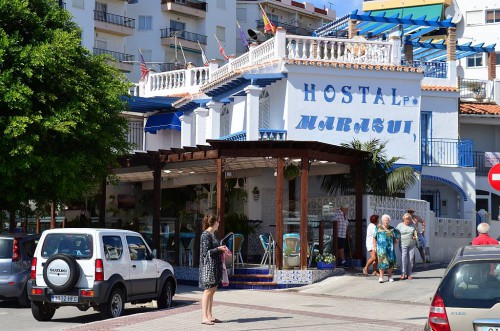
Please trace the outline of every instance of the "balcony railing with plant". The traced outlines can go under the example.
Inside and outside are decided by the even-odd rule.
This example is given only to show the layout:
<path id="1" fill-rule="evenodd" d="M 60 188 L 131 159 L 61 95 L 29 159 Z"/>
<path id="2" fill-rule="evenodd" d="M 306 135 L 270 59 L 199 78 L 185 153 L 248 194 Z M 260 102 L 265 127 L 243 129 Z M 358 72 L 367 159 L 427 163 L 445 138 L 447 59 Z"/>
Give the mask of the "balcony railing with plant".
<path id="1" fill-rule="evenodd" d="M 134 60 L 134 55 L 132 55 L 124 53 L 116 52 L 104 49 L 97 48 L 93 48 L 93 53 L 97 55 L 102 55 L 104 54 L 111 55 L 116 61 L 121 62 L 133 62 Z"/>
<path id="2" fill-rule="evenodd" d="M 118 15 L 112 14 L 106 12 L 94 10 L 94 18 L 95 20 L 113 24 L 127 27 L 131 28 L 135 28 L 135 19 Z"/>
<path id="3" fill-rule="evenodd" d="M 476 101 L 493 100 L 494 98 L 494 85 L 492 81 L 472 79 L 459 78 L 459 84 L 460 98 L 465 99 L 475 99 Z"/>
<path id="4" fill-rule="evenodd" d="M 161 29 L 161 38 L 177 37 L 177 38 L 193 42 L 198 42 L 201 44 L 207 44 L 207 37 L 208 36 L 182 30 L 167 28 L 165 29 Z"/>
<path id="5" fill-rule="evenodd" d="M 476 169 L 476 175 L 481 176 L 487 176 L 491 167 L 486 165 L 485 152 L 479 151 L 474 151 L 473 154 L 473 165 Z"/>
<path id="6" fill-rule="evenodd" d="M 429 166 L 448 166 L 473 167 L 473 141 L 467 139 L 463 140 L 451 139 L 424 139 L 421 140 L 421 164 Z"/>

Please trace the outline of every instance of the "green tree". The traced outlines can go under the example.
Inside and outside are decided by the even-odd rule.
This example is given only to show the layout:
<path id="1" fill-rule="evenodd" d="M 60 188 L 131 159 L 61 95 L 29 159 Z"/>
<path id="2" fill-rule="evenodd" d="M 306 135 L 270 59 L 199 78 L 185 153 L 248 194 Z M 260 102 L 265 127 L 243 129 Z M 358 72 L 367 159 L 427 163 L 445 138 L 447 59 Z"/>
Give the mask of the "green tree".
<path id="1" fill-rule="evenodd" d="M 95 190 L 106 177 L 111 166 L 116 162 L 117 156 L 126 153 L 130 149 L 126 139 L 127 121 L 120 115 L 126 106 L 123 96 L 128 94 L 129 85 L 125 77 L 115 68 L 108 64 L 109 59 L 101 56 L 95 56 L 81 45 L 81 31 L 72 20 L 69 12 L 59 7 L 57 0 L 0 0 L 0 197 L 1 209 L 17 209 L 21 202 L 32 200 L 42 203 L 55 200 L 61 202 L 77 199 Z"/>
<path id="2" fill-rule="evenodd" d="M 386 146 L 387 142 L 382 142 L 375 138 L 364 143 L 354 138 L 352 142 L 340 144 L 341 146 L 355 149 L 371 153 L 370 158 L 361 164 L 359 170 L 363 179 L 363 193 L 369 193 L 381 196 L 395 196 L 416 183 L 417 177 L 413 168 L 406 166 L 397 168 L 393 168 L 394 164 L 399 161 L 402 157 L 394 157 L 388 158 L 386 154 Z M 323 189 L 330 194 L 335 193 L 350 194 L 354 192 L 355 185 L 356 169 L 353 168 L 350 173 L 323 176 L 321 185 Z"/>

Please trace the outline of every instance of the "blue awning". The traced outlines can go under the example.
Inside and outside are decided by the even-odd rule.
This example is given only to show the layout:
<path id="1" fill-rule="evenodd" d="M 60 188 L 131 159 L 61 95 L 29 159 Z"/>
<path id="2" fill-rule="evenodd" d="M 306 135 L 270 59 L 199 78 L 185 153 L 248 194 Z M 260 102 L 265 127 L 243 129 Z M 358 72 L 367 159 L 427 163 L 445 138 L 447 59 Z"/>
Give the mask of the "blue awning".
<path id="1" fill-rule="evenodd" d="M 156 134 L 158 130 L 172 130 L 181 131 L 181 123 L 179 118 L 183 113 L 179 111 L 174 113 L 163 113 L 152 115 L 147 118 L 146 127 L 145 125 L 144 131 L 152 134 Z"/>
<path id="2" fill-rule="evenodd" d="M 157 111 L 162 111 L 174 109 L 173 108 L 172 104 L 180 98 L 178 97 L 153 97 L 149 98 L 134 96 L 130 97 L 123 97 L 123 99 L 127 101 L 129 107 L 128 111 L 142 113 Z"/>

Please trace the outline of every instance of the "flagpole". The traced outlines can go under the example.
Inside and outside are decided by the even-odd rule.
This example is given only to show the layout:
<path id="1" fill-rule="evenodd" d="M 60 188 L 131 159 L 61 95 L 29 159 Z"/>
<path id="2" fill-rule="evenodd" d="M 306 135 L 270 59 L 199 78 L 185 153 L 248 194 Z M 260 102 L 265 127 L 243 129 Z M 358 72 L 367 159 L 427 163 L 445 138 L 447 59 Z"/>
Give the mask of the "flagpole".
<path id="1" fill-rule="evenodd" d="M 202 59 L 203 62 L 205 66 L 208 66 L 209 63 L 208 58 L 207 58 L 205 53 L 198 39 L 197 42 L 201 51 Z"/>
<path id="2" fill-rule="evenodd" d="M 181 50 L 181 54 L 182 53 L 185 64 L 186 67 L 187 63 L 186 59 L 181 42 L 179 40 L 179 45 Z"/>

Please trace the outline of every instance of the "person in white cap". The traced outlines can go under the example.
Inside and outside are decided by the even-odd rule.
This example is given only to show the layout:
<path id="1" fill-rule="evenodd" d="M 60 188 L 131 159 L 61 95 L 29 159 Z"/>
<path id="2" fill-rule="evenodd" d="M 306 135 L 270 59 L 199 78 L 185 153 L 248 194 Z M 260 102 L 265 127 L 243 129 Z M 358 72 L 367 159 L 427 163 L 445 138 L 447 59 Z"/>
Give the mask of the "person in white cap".
<path id="1" fill-rule="evenodd" d="M 338 248 L 337 246 L 338 252 L 338 258 L 340 262 L 340 267 L 347 267 L 344 250 L 346 242 L 346 238 L 348 234 L 347 231 L 348 224 L 347 215 L 349 206 L 345 203 L 341 208 L 334 212 L 332 220 L 334 222 L 338 222 L 338 231 L 337 236 Z"/>
<path id="2" fill-rule="evenodd" d="M 499 245 L 499 242 L 495 239 L 489 236 L 490 227 L 488 223 L 481 223 L 477 226 L 478 236 L 472 240 L 472 245 Z"/>

